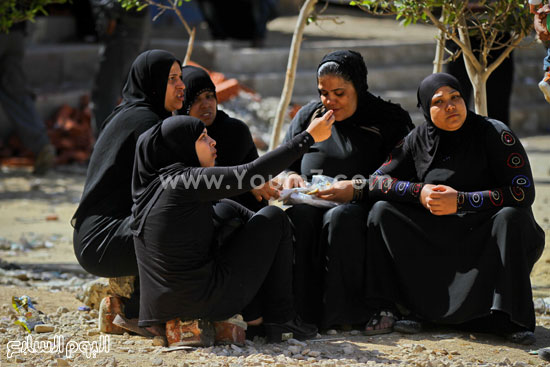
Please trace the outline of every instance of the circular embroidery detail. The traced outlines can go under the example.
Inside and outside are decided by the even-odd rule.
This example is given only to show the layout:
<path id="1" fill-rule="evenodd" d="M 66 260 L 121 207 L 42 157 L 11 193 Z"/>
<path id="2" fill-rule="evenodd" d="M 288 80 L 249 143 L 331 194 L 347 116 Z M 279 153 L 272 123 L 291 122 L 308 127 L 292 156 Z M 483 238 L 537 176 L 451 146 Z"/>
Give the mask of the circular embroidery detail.
<path id="1" fill-rule="evenodd" d="M 503 196 L 501 190 L 497 189 L 499 190 L 491 191 L 490 192 L 490 199 L 493 205 L 496 206 L 502 206 L 503 202 Z"/>
<path id="2" fill-rule="evenodd" d="M 512 181 L 512 186 L 517 186 L 530 187 L 531 185 L 531 183 L 527 177 L 523 175 L 517 175 Z"/>
<path id="3" fill-rule="evenodd" d="M 418 183 L 416 183 L 412 186 L 411 191 L 411 195 L 414 197 L 418 197 L 420 193 L 422 188 L 422 184 Z"/>
<path id="4" fill-rule="evenodd" d="M 510 189 L 510 191 L 513 197 L 516 201 L 523 201 L 525 197 L 525 195 L 524 191 L 521 187 L 517 186 L 511 186 Z"/>
<path id="5" fill-rule="evenodd" d="M 503 131 L 501 134 L 501 139 L 504 145 L 511 146 L 515 144 L 516 143 L 516 139 L 514 137 L 511 133 L 507 131 Z"/>
<path id="6" fill-rule="evenodd" d="M 406 192 L 410 184 L 410 182 L 404 181 L 398 181 L 396 185 L 395 184 L 394 189 L 398 195 L 403 196 Z"/>
<path id="7" fill-rule="evenodd" d="M 512 168 L 520 168 L 524 166 L 525 162 L 522 156 L 518 153 L 511 153 L 507 160 L 507 165 Z"/>
<path id="8" fill-rule="evenodd" d="M 387 194 L 391 189 L 395 181 L 395 179 L 391 178 L 385 178 L 382 182 L 382 186 L 381 191 L 385 194 Z"/>
<path id="9" fill-rule="evenodd" d="M 478 208 L 482 206 L 483 202 L 483 196 L 481 192 L 476 192 L 472 193 L 469 193 L 468 196 L 469 201 L 472 207 Z"/>

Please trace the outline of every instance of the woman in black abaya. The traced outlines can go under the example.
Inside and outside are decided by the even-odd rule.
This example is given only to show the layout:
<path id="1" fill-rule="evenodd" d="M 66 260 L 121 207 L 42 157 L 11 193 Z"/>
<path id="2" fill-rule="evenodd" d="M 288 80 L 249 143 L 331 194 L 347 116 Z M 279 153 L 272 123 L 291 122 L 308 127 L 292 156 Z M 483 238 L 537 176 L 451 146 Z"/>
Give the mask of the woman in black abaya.
<path id="1" fill-rule="evenodd" d="M 74 250 L 78 261 L 85 270 L 95 275 L 105 277 L 118 277 L 138 274 L 132 234 L 129 226 L 132 203 L 131 188 L 132 170 L 136 143 L 140 134 L 170 115 L 182 106 L 183 96 L 183 85 L 181 81 L 181 63 L 170 53 L 160 50 L 149 50 L 139 55 L 134 62 L 123 90 L 123 101 L 104 122 L 90 159 L 84 191 L 79 205 L 71 221 L 74 228 Z"/>
<path id="2" fill-rule="evenodd" d="M 336 51 L 326 55 L 318 66 L 317 81 L 320 100 L 303 106 L 292 121 L 285 138 L 287 142 L 305 129 L 311 120 L 332 109 L 336 120 L 331 137 L 325 141 L 314 144 L 308 152 L 290 166 L 283 184 L 286 189 L 305 185 L 303 177 L 309 179 L 318 172 L 327 176 L 349 179 L 358 176 L 367 178 L 384 160 L 395 144 L 407 134 L 413 127 L 408 113 L 399 106 L 376 97 L 368 91 L 366 65 L 361 55 L 353 51 Z M 295 294 L 298 312 L 309 322 L 314 322 L 323 327 L 358 324 L 365 323 L 371 316 L 362 296 L 364 273 L 364 264 L 368 205 L 345 203 L 329 210 L 318 208 L 308 205 L 295 205 L 286 211 L 295 227 Z M 346 192 L 352 192 L 354 188 L 348 185 Z"/>
<path id="3" fill-rule="evenodd" d="M 183 107 L 178 113 L 198 118 L 207 126 L 209 136 L 215 140 L 218 153 L 216 161 L 216 166 L 233 166 L 251 162 L 259 156 L 248 126 L 242 121 L 231 117 L 217 108 L 217 99 L 215 86 L 209 75 L 204 69 L 193 66 L 183 66 L 182 71 L 182 80 L 185 86 Z M 267 184 L 262 187 L 253 189 L 249 192 L 230 198 L 253 211 L 257 211 L 265 206 L 271 197 L 278 197 L 278 193 Z"/>
<path id="4" fill-rule="evenodd" d="M 536 193 L 528 158 L 519 140 L 509 128 L 501 122 L 481 116 L 467 110 L 458 81 L 449 74 L 439 73 L 425 77 L 418 90 L 418 100 L 427 122 L 412 131 L 393 151 L 389 158 L 369 180 L 368 201 L 375 202 L 368 217 L 368 242 L 366 300 L 382 309 L 393 310 L 398 303 L 410 310 L 415 317 L 436 323 L 474 326 L 479 330 L 506 335 L 510 341 L 523 344 L 534 343 L 535 318 L 529 274 L 544 247 L 544 233 L 535 221 L 531 208 Z M 378 322 L 371 322 L 367 330 L 380 330 L 385 315 L 391 331 L 392 314 L 379 314 Z"/>
<path id="5" fill-rule="evenodd" d="M 280 147 L 247 164 L 230 167 L 213 167 L 216 156 L 215 142 L 208 135 L 204 124 L 198 119 L 187 116 L 171 117 L 144 133 L 138 141 L 132 187 L 134 205 L 132 226 L 139 269 L 141 291 L 139 325 L 159 334 L 165 322 L 178 318 L 183 320 L 202 319 L 213 321 L 222 320 L 242 311 L 246 322 L 263 320 L 268 338 L 280 342 L 282 333 L 292 332 L 295 338 L 302 339 L 316 336 L 316 326 L 302 323 L 294 311 L 292 296 L 292 234 L 286 213 L 273 205 L 263 208 L 255 214 L 231 200 L 223 200 L 224 205 L 233 207 L 240 215 L 244 224 L 220 245 L 215 230 L 213 205 L 219 200 L 249 191 L 258 177 L 264 179 L 281 171 L 306 151 L 313 143 L 328 138 L 334 118 L 329 113 L 312 123 L 308 129 Z"/>

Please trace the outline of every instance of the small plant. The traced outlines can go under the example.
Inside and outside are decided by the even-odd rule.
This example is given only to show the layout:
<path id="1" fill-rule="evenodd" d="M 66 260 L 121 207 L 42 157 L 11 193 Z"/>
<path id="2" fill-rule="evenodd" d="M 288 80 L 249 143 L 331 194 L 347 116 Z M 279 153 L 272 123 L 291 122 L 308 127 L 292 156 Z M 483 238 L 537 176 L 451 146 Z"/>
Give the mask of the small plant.
<path id="1" fill-rule="evenodd" d="M 462 56 L 465 62 L 466 69 L 473 86 L 476 112 L 487 116 L 486 82 L 491 73 L 503 62 L 532 29 L 532 17 L 529 13 L 529 8 L 526 0 L 481 0 L 477 1 L 457 0 L 410 0 L 396 1 L 374 0 L 364 0 L 362 1 L 350 1 L 350 5 L 357 6 L 371 14 L 392 14 L 405 25 L 420 22 L 432 24 L 439 29 L 439 42 L 434 71 L 439 71 L 444 54 L 444 41 L 449 39 L 455 42 L 459 47 L 459 51 L 449 57 L 454 58 Z M 502 54 L 491 63 L 488 58 L 491 50 L 502 50 Z M 472 49 L 470 37 L 478 37 L 481 41 L 480 49 Z M 504 33 L 508 33 L 511 37 L 503 37 Z"/>
<path id="2" fill-rule="evenodd" d="M 188 46 L 185 58 L 182 65 L 186 65 L 189 61 L 192 53 L 195 36 L 195 27 L 191 28 L 183 16 L 179 8 L 182 6 L 183 2 L 189 2 L 192 0 L 118 0 L 124 9 L 128 10 L 136 8 L 138 11 L 142 10 L 148 6 L 152 6 L 157 7 L 160 11 L 153 19 L 153 21 L 163 14 L 167 11 L 174 11 L 182 24 L 185 28 L 189 36 Z"/>
<path id="3" fill-rule="evenodd" d="M 49 4 L 59 4 L 64 3 L 68 0 L 2 0 L 0 3 L 0 32 L 4 33 L 8 33 L 10 28 L 16 23 L 27 21 L 34 21 L 35 16 L 39 14 L 48 15 L 45 6 Z"/>

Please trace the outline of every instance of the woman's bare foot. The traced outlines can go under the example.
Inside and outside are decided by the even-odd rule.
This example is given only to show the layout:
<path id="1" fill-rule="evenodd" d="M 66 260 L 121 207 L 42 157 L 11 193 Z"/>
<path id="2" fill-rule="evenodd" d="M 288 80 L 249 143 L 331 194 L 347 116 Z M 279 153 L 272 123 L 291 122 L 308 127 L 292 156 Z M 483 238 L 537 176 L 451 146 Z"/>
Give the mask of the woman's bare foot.
<path id="1" fill-rule="evenodd" d="M 146 330 L 155 336 L 166 336 L 165 324 L 157 324 L 147 327 L 145 327 Z"/>
<path id="2" fill-rule="evenodd" d="M 257 326 L 262 324 L 263 322 L 263 317 L 259 317 L 259 318 L 250 321 L 246 321 L 247 325 L 252 326 Z"/>

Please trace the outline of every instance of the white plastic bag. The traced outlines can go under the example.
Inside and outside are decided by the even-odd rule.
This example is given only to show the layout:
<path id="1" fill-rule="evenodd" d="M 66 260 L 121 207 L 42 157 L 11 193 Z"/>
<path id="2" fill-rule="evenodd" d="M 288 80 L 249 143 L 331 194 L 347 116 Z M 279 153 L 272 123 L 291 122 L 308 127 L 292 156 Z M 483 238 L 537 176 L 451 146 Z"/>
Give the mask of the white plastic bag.
<path id="1" fill-rule="evenodd" d="M 313 175 L 311 183 L 306 183 L 306 187 L 301 188 L 301 187 L 289 189 L 283 189 L 280 194 L 279 200 L 285 205 L 306 204 L 322 208 L 332 208 L 340 204 L 339 203 L 322 199 L 313 194 L 312 192 L 320 191 L 329 188 L 334 181 L 334 179 L 330 177 L 322 175 Z"/>

